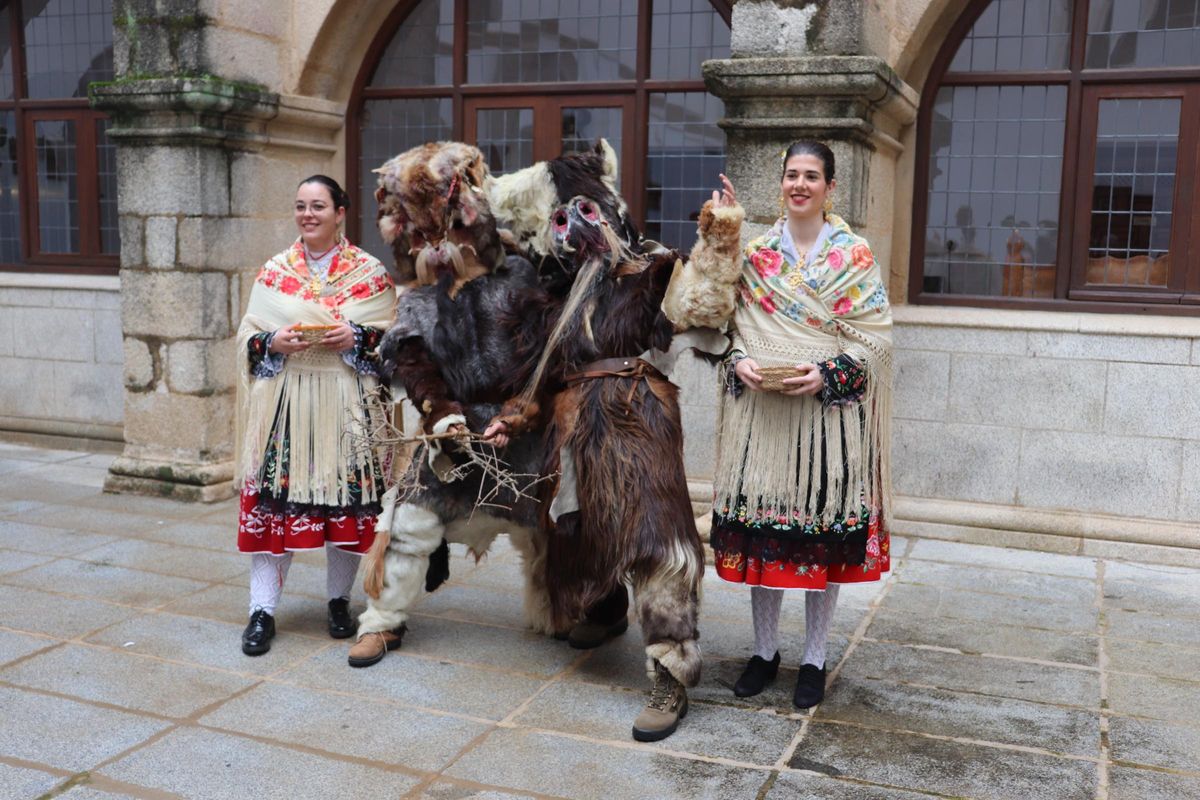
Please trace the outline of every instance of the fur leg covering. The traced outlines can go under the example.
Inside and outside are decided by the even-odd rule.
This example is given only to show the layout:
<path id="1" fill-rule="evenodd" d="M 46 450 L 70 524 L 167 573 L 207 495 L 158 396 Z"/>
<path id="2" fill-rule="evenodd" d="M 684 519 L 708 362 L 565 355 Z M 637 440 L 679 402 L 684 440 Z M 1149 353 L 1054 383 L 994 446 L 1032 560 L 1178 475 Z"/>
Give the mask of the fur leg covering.
<path id="1" fill-rule="evenodd" d="M 539 529 L 518 528 L 514 526 L 511 530 L 510 537 L 514 547 L 520 553 L 524 580 L 524 609 L 527 625 L 536 632 L 546 635 L 553 635 L 555 631 L 552 616 L 550 598 L 545 575 L 547 556 L 547 545 L 544 532 Z"/>
<path id="2" fill-rule="evenodd" d="M 655 660 L 685 686 L 694 688 L 699 682 L 702 664 L 697 628 L 703 561 L 694 549 L 679 543 L 672 550 L 671 558 L 660 564 L 649 577 L 634 576 L 636 609 L 646 645 L 648 675 L 653 679 Z"/>
<path id="3" fill-rule="evenodd" d="M 436 514 L 426 508 L 408 503 L 402 503 L 396 507 L 391 521 L 390 536 L 384 557 L 384 576 L 378 596 L 368 598 L 368 608 L 359 616 L 358 638 L 368 633 L 395 629 L 408 618 L 408 611 L 422 592 L 430 554 L 437 548 L 443 538 L 444 528 Z"/>

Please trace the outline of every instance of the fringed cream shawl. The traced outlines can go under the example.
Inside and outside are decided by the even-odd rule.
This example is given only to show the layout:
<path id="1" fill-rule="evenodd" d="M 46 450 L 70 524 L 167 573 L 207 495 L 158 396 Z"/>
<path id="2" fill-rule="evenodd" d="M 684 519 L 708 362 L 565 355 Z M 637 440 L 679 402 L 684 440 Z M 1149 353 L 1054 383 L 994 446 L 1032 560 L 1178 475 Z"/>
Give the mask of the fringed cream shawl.
<path id="1" fill-rule="evenodd" d="M 793 513 L 825 524 L 859 511 L 860 503 L 883 516 L 890 510 L 890 435 L 892 363 L 891 314 L 880 268 L 865 240 L 853 233 L 841 218 L 828 216 L 832 231 L 811 263 L 789 266 L 781 250 L 784 220 L 746 247 L 735 317 L 734 346 L 764 367 L 817 363 L 848 353 L 867 369 L 867 389 L 860 404 L 824 405 L 818 396 L 791 397 L 776 393 L 745 391 L 738 398 L 723 392 L 720 405 L 718 461 L 714 482 L 716 508 L 736 507 L 741 495 L 749 506 Z M 822 486 L 827 496 L 823 508 L 816 507 Z"/>
<path id="2" fill-rule="evenodd" d="M 271 259 L 257 275 L 237 338 L 239 366 L 238 407 L 238 484 L 248 479 L 261 480 L 271 432 L 289 437 L 290 464 L 283 464 L 284 449 L 278 445 L 273 451 L 276 460 L 272 493 L 279 495 L 281 475 L 287 475 L 287 497 L 292 502 L 343 507 L 350 504 L 347 479 L 354 471 L 371 475 L 379 457 L 367 444 L 368 427 L 384 413 L 378 397 L 366 394 L 378 384 L 374 377 L 357 374 L 337 353 L 316 345 L 286 358 L 283 371 L 277 377 L 257 379 L 250 374 L 246 355 L 250 337 L 294 323 L 329 325 L 351 321 L 362 326 L 385 328 L 393 321 L 396 294 L 392 280 L 377 259 L 343 239 L 324 281 L 308 273 L 302 241 Z M 383 490 L 371 481 L 363 483 L 362 502 L 375 502 Z"/>

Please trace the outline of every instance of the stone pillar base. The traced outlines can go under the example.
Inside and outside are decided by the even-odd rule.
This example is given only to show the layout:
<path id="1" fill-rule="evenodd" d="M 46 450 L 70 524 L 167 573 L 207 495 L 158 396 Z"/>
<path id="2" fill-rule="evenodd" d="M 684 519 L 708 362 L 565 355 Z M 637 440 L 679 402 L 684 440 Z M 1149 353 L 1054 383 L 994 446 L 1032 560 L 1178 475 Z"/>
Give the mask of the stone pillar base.
<path id="1" fill-rule="evenodd" d="M 104 485 L 104 491 L 112 493 L 127 493 L 161 497 L 190 502 L 216 502 L 233 497 L 236 493 L 233 483 L 233 462 L 198 465 L 185 464 L 175 461 L 161 461 L 120 456 L 113 461 Z"/>

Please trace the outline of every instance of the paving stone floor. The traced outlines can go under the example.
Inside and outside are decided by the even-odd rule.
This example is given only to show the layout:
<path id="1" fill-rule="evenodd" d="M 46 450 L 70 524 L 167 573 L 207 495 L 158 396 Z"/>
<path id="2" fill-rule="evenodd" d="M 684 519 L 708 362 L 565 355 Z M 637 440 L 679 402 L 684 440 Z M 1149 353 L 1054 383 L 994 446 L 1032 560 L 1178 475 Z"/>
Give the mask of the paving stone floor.
<path id="1" fill-rule="evenodd" d="M 922 540 L 896 541 L 894 574 L 884 584 L 844 588 L 830 643 L 831 689 L 824 704 L 809 714 L 790 706 L 790 690 L 803 640 L 803 600 L 786 597 L 783 615 L 784 668 L 776 685 L 757 699 L 737 700 L 729 690 L 752 646 L 747 593 L 707 577 L 701 627 L 707 670 L 682 727 L 662 744 L 638 745 L 628 735 L 647 686 L 637 628 L 601 649 L 584 653 L 522 630 L 518 564 L 505 539 L 479 564 L 456 551 L 450 583 L 422 600 L 403 647 L 369 670 L 348 669 L 345 644 L 325 637 L 323 556 L 298 555 L 278 615 L 279 633 L 268 656 L 241 656 L 238 642 L 246 611 L 248 563 L 233 551 L 233 502 L 207 506 L 100 493 L 108 456 L 0 444 L 0 798 L 395 798 L 719 798 L 889 800 L 941 797 L 1039 799 L 1200 800 L 1200 570 Z"/>

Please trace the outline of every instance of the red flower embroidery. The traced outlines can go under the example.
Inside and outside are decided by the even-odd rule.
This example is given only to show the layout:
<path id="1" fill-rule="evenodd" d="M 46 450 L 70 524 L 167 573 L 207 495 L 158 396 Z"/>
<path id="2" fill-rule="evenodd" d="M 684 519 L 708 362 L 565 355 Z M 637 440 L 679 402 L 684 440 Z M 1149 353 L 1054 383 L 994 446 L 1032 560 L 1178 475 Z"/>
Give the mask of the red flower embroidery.
<path id="1" fill-rule="evenodd" d="M 844 265 L 844 253 L 839 249 L 835 248 L 831 248 L 826 255 L 826 261 L 829 267 L 834 270 L 841 270 Z"/>
<path id="2" fill-rule="evenodd" d="M 836 301 L 832 309 L 834 314 L 840 316 L 844 315 L 850 312 L 852 308 L 852 303 L 849 297 L 844 296 L 837 301 Z"/>
<path id="3" fill-rule="evenodd" d="M 351 295 L 360 299 L 367 297 L 371 294 L 371 287 L 365 282 L 353 284 L 350 290 Z"/>
<path id="4" fill-rule="evenodd" d="M 292 276 L 286 276 L 280 283 L 279 289 L 284 293 L 290 295 L 296 294 L 301 289 L 301 284 L 299 280 Z"/>
<path id="5" fill-rule="evenodd" d="M 771 293 L 769 293 L 759 298 L 760 305 L 767 313 L 772 314 L 777 310 Z"/>
<path id="6" fill-rule="evenodd" d="M 762 278 L 767 278 L 779 275 L 783 261 L 782 255 L 778 251 L 765 247 L 752 254 L 750 258 L 751 263 Z"/>
<path id="7" fill-rule="evenodd" d="M 851 249 L 851 258 L 855 267 L 860 270 L 870 267 L 874 262 L 873 256 L 869 248 L 864 244 L 855 244 Z"/>

